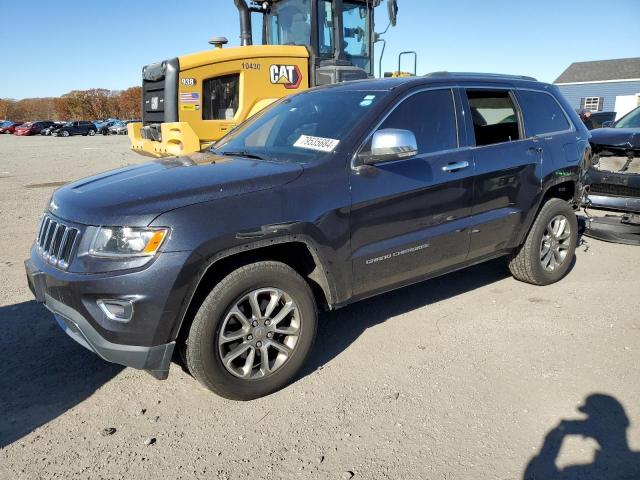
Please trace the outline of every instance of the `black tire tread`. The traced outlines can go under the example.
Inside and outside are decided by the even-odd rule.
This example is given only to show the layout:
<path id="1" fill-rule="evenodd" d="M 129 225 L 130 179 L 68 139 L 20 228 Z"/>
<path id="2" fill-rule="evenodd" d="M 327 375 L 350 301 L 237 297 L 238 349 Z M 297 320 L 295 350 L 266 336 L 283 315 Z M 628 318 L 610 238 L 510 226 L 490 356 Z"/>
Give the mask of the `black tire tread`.
<path id="1" fill-rule="evenodd" d="M 564 200 L 557 198 L 551 198 L 541 208 L 531 228 L 528 233 L 524 243 L 510 256 L 508 266 L 513 277 L 518 280 L 527 283 L 535 285 L 545 285 L 550 283 L 538 275 L 535 267 L 539 261 L 539 240 L 536 234 L 540 227 L 540 223 L 546 223 L 546 218 L 549 212 L 556 211 L 556 212 L 569 210 L 571 215 L 575 215 L 570 205 Z M 574 230 L 573 235 L 577 234 Z"/>
<path id="2" fill-rule="evenodd" d="M 276 271 L 279 275 L 291 277 L 304 286 L 310 298 L 314 298 L 311 289 L 306 281 L 292 268 L 284 263 L 273 261 L 261 261 L 240 267 L 225 277 L 212 289 L 199 308 L 191 325 L 186 342 L 185 355 L 186 365 L 190 373 L 205 387 L 224 397 L 239 400 L 248 400 L 256 397 L 242 397 L 228 391 L 224 384 L 212 381 L 206 374 L 205 367 L 202 360 L 203 356 L 200 340 L 209 321 L 208 314 L 215 305 L 220 302 L 221 298 L 225 292 L 252 277 L 256 274 L 265 270 Z M 312 335 L 315 337 L 315 330 Z"/>

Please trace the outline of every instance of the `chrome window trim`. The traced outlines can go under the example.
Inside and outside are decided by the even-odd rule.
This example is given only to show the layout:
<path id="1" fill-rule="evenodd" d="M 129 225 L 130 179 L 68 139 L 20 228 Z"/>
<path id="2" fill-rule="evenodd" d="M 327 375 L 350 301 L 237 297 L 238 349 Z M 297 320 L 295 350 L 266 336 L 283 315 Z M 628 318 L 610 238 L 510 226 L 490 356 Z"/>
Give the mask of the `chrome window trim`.
<path id="1" fill-rule="evenodd" d="M 404 102 L 415 95 L 429 91 L 444 90 L 449 90 L 453 107 L 454 113 L 456 133 L 456 139 L 457 147 L 454 148 L 420 154 L 404 159 L 391 160 L 375 163 L 378 165 L 383 165 L 392 164 L 398 162 L 403 162 L 410 161 L 419 157 L 423 158 L 427 156 L 433 156 L 467 149 L 460 146 L 460 135 L 458 115 L 458 109 L 459 105 L 456 101 L 454 92 L 455 86 L 448 85 L 446 86 L 441 86 L 427 87 L 409 92 L 399 99 L 377 124 L 371 130 L 355 151 L 351 159 L 351 169 L 356 172 L 366 165 L 357 163 L 358 155 L 374 134 L 392 113 Z"/>

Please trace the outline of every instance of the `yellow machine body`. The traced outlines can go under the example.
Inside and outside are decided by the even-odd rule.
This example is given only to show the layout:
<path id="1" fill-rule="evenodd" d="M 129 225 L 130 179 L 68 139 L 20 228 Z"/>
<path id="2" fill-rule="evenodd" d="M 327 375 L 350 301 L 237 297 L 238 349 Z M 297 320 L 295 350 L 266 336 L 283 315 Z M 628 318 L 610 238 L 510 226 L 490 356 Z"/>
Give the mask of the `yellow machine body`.
<path id="1" fill-rule="evenodd" d="M 309 53 L 305 46 L 295 46 L 254 45 L 229 48 L 219 48 L 178 57 L 179 63 L 177 98 L 163 98 L 164 102 L 177 102 L 178 122 L 160 122 L 160 141 L 142 137 L 143 123 L 129 123 L 128 130 L 132 150 L 141 154 L 159 158 L 193 153 L 209 146 L 245 120 L 280 98 L 309 88 Z M 234 115 L 223 120 L 203 120 L 204 102 L 208 101 L 203 90 L 204 82 L 208 79 L 223 77 L 231 75 L 239 75 L 238 105 Z"/>

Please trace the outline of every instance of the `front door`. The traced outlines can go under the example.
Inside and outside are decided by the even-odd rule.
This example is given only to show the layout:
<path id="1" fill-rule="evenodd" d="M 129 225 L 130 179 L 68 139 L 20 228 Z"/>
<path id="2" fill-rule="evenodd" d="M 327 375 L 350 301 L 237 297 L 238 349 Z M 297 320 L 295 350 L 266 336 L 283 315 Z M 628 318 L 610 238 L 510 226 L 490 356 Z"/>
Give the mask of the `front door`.
<path id="1" fill-rule="evenodd" d="M 363 296 L 416 280 L 421 277 L 464 261 L 467 255 L 470 234 L 466 226 L 471 210 L 472 185 L 474 169 L 470 149 L 459 149 L 457 119 L 461 114 L 452 89 L 431 89 L 414 93 L 402 100 L 377 129 L 392 128 L 410 130 L 416 135 L 418 153 L 415 157 L 354 168 L 351 177 L 352 199 L 351 222 L 354 296 Z M 361 149 L 370 148 L 370 139 Z M 455 163 L 461 168 L 451 169 Z"/>

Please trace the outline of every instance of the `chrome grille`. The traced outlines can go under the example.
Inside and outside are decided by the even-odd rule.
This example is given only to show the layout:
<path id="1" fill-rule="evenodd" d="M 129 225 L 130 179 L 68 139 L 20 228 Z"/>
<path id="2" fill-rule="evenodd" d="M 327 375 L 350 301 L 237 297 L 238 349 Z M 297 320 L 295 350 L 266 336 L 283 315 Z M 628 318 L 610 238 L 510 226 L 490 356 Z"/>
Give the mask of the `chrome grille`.
<path id="1" fill-rule="evenodd" d="M 36 242 L 41 256 L 50 263 L 63 269 L 68 268 L 75 244 L 77 243 L 79 237 L 79 233 L 78 229 L 70 227 L 59 221 L 54 219 L 48 215 L 45 215 L 40 226 Z"/>

